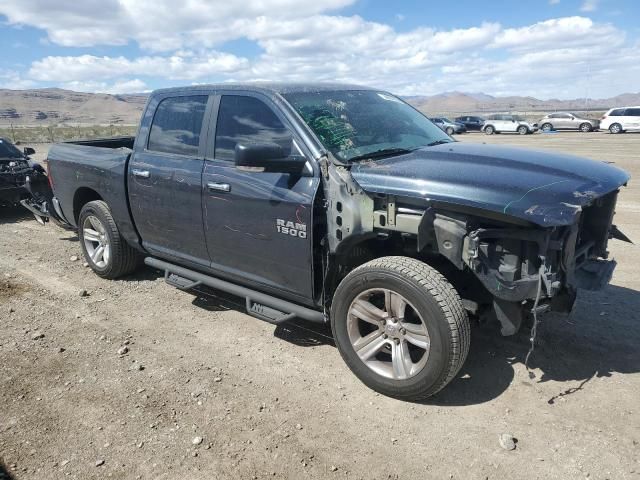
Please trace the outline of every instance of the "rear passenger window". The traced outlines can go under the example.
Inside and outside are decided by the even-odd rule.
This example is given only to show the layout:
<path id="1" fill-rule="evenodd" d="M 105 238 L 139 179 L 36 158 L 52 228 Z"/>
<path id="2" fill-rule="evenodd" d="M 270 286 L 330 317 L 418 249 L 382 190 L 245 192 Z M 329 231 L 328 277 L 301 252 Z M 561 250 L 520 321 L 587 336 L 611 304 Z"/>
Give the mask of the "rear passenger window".
<path id="1" fill-rule="evenodd" d="M 625 110 L 625 116 L 640 116 L 640 108 L 630 108 Z"/>
<path id="2" fill-rule="evenodd" d="M 186 155 L 198 155 L 198 150 L 201 130 L 208 98 L 205 94 L 201 96 L 186 96 L 169 98 L 162 100 L 156 109 L 149 136 L 148 145 L 148 150 L 159 152 Z"/>
<path id="3" fill-rule="evenodd" d="M 221 99 L 216 129 L 215 148 L 214 158 L 224 160 L 233 160 L 236 144 L 274 143 L 283 147 L 286 155 L 290 155 L 292 135 L 271 109 L 262 101 L 254 97 L 244 96 L 224 95 Z"/>

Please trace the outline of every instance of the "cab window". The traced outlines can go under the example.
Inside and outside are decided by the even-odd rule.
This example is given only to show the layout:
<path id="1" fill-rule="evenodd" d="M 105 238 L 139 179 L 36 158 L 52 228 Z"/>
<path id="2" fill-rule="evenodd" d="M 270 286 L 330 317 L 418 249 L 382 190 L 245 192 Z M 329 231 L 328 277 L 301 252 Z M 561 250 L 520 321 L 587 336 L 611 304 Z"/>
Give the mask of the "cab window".
<path id="1" fill-rule="evenodd" d="M 222 95 L 220 104 L 216 129 L 214 158 L 221 160 L 233 160 L 236 144 L 243 144 L 274 143 L 280 145 L 287 156 L 291 153 L 292 135 L 273 111 L 266 103 L 255 97 L 235 95 Z"/>
<path id="2" fill-rule="evenodd" d="M 186 96 L 166 98 L 160 102 L 156 109 L 150 131 L 147 149 L 156 152 L 194 156 L 198 154 L 200 135 L 202 127 L 208 96 L 204 95 Z"/>

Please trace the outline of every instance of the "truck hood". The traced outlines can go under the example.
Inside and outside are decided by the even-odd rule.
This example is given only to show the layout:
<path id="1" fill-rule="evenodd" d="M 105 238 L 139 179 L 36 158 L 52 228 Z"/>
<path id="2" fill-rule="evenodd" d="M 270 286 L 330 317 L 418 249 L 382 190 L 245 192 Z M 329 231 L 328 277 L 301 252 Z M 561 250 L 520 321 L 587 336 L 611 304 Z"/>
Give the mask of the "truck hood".
<path id="1" fill-rule="evenodd" d="M 379 160 L 363 161 L 352 166 L 351 173 L 355 181 L 367 192 L 418 198 L 487 210 L 519 218 L 543 226 L 556 226 L 573 224 L 582 206 L 588 205 L 595 199 L 617 189 L 628 181 L 630 177 L 624 170 L 602 162 L 573 156 L 542 151 L 500 146 L 455 142 L 416 150 L 408 154 Z"/>

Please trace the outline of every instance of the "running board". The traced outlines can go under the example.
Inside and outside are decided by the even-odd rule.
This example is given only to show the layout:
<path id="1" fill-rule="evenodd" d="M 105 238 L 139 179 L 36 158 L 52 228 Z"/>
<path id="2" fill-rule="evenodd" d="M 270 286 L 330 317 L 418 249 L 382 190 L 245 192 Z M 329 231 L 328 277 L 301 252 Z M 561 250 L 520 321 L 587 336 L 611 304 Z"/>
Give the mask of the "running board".
<path id="1" fill-rule="evenodd" d="M 246 299 L 247 313 L 260 319 L 275 324 L 280 324 L 298 318 L 317 323 L 325 323 L 324 313 L 297 304 L 214 277 L 151 257 L 146 257 L 144 263 L 149 266 L 165 272 L 165 281 L 169 284 L 184 291 L 200 285 L 205 285 Z"/>

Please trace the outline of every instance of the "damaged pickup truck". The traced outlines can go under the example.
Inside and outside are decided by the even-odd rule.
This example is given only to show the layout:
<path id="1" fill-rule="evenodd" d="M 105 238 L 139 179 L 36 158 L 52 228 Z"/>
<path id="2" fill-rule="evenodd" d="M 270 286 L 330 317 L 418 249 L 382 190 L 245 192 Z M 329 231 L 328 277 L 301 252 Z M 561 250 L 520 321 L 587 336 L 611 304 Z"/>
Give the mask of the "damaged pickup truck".
<path id="1" fill-rule="evenodd" d="M 141 262 L 165 272 L 166 282 L 184 290 L 203 284 L 244 297 L 249 314 L 277 324 L 297 318 L 330 323 L 338 349 L 351 370 L 368 386 L 386 395 L 414 401 L 437 393 L 456 375 L 466 358 L 470 340 L 469 315 L 496 315 L 504 335 L 514 335 L 527 315 L 549 311 L 570 312 L 579 288 L 599 289 L 609 281 L 616 262 L 606 259 L 609 238 L 627 239 L 612 223 L 619 188 L 629 181 L 628 173 L 602 162 L 537 151 L 455 142 L 422 114 L 390 93 L 346 85 L 225 84 L 160 90 L 150 96 L 136 137 L 54 145 L 48 155 L 48 169 L 54 193 L 47 213 L 77 229 L 85 258 L 97 275 L 112 279 L 131 273 Z"/>
<path id="2" fill-rule="evenodd" d="M 34 154 L 35 150 L 30 147 L 25 147 L 22 152 L 12 143 L 8 139 L 0 138 L 0 206 L 15 205 L 26 199 L 32 199 L 34 194 L 38 195 L 41 190 L 47 191 L 46 184 L 46 174 L 40 165 L 31 161 L 30 156 Z"/>

